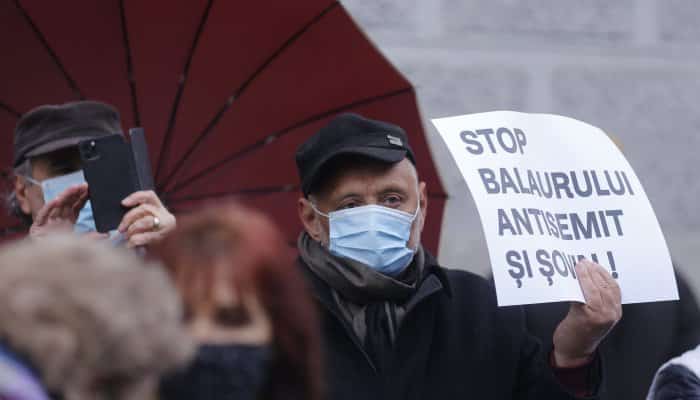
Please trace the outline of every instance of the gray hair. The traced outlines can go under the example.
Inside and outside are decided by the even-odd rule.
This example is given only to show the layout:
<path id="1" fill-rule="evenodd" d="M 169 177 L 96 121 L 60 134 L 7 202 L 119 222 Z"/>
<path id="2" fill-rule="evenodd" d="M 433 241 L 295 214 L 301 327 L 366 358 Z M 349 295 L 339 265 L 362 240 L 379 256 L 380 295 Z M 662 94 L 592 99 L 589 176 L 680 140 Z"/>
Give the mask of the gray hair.
<path id="1" fill-rule="evenodd" d="M 16 217 L 21 221 L 23 225 L 29 227 L 32 223 L 32 216 L 25 213 L 21 208 L 13 186 L 4 197 L 5 206 L 10 216 Z M 27 159 L 17 167 L 13 169 L 14 176 L 31 176 L 32 172 L 31 160 Z"/>
<path id="2" fill-rule="evenodd" d="M 53 235 L 38 241 L 27 239 L 0 247 L 0 338 L 13 350 L 27 358 L 38 371 L 44 384 L 50 391 L 62 394 L 68 400 L 106 399 L 108 393 L 118 399 L 140 400 L 149 398 L 159 376 L 172 368 L 182 365 L 192 354 L 193 344 L 183 325 L 179 298 L 168 277 L 159 265 L 146 264 L 134 254 L 110 245 L 71 235 Z"/>

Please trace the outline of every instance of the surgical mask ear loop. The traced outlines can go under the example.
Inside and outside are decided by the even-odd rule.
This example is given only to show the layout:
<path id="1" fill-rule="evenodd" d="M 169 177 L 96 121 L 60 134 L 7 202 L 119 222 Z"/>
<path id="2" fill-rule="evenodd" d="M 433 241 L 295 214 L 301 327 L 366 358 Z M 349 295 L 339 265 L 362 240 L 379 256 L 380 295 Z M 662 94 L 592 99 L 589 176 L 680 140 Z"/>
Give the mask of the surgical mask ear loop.
<path id="1" fill-rule="evenodd" d="M 421 198 L 420 191 L 420 181 L 418 184 L 416 195 L 417 193 L 417 199 L 418 199 L 416 211 L 413 214 L 412 218 L 412 222 L 415 221 L 415 220 L 420 213 L 421 204 L 420 203 Z"/>
<path id="2" fill-rule="evenodd" d="M 327 218 L 331 218 L 329 216 L 329 214 L 324 213 L 319 210 L 313 202 L 309 201 L 309 203 L 314 211 L 315 212 L 320 215 Z"/>
<path id="3" fill-rule="evenodd" d="M 330 219 L 329 215 L 320 211 L 315 205 L 312 201 L 309 200 L 309 203 L 314 212 L 328 219 Z M 328 247 L 328 244 L 323 243 L 323 241 L 319 241 L 319 242 L 322 246 L 323 247 Z"/>
<path id="4" fill-rule="evenodd" d="M 24 178 L 30 183 L 37 186 L 41 187 L 42 182 L 39 181 L 27 175 L 20 175 Z"/>
<path id="5" fill-rule="evenodd" d="M 30 176 L 26 175 L 22 175 L 26 181 L 33 185 L 34 185 L 42 189 L 42 195 L 45 191 L 43 181 L 39 181 Z"/>
<path id="6" fill-rule="evenodd" d="M 417 192 L 417 197 L 418 201 L 416 210 L 413 215 L 411 223 L 411 231 L 409 235 L 409 241 L 410 239 L 410 235 L 412 235 L 413 225 L 413 224 L 417 218 L 417 217 L 420 213 L 421 206 L 420 202 L 421 198 L 420 193 L 420 182 L 418 183 Z M 417 251 L 419 244 L 416 244 L 416 248 L 414 249 L 410 249 L 415 252 Z M 408 244 L 408 240 L 407 243 L 405 244 Z"/>

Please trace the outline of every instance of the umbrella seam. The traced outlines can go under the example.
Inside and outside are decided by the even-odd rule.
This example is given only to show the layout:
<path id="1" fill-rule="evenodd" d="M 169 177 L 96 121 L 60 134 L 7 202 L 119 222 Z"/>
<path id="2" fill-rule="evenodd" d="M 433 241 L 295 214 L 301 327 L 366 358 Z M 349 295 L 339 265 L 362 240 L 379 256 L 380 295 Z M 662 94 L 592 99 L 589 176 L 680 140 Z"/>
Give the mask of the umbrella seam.
<path id="1" fill-rule="evenodd" d="M 133 65 L 129 37 L 127 29 L 126 14 L 124 4 L 124 0 L 119 0 L 120 20 L 122 32 L 122 38 L 125 52 L 127 68 L 127 79 L 129 83 L 132 103 L 132 109 L 135 126 L 140 126 L 140 116 L 136 91 L 136 84 L 133 72 Z"/>
<path id="2" fill-rule="evenodd" d="M 209 198 L 240 195 L 258 195 L 274 193 L 286 193 L 298 190 L 299 186 L 297 185 L 287 184 L 289 185 L 274 186 L 257 188 L 245 189 L 231 191 L 217 192 L 169 199 L 169 204 L 179 203 L 189 201 L 194 201 L 205 200 Z"/>
<path id="3" fill-rule="evenodd" d="M 157 181 L 162 171 L 164 160 L 168 158 L 170 151 L 170 141 L 177 119 L 177 113 L 179 109 L 182 97 L 193 58 L 201 36 L 209 17 L 209 14 L 213 4 L 213 0 L 209 0 L 206 6 L 201 18 L 191 46 L 188 52 L 188 56 L 181 74 L 177 91 L 173 103 L 168 121 L 168 125 L 163 138 L 163 149 L 162 153 L 158 158 L 156 169 L 155 180 Z"/>
<path id="4" fill-rule="evenodd" d="M 291 131 L 329 116 L 345 110 L 403 94 L 407 92 L 412 92 L 413 88 L 409 86 L 398 90 L 363 99 L 329 110 L 314 115 L 274 133 L 266 136 L 262 139 L 235 153 L 206 168 L 195 174 L 186 180 L 176 185 L 167 194 L 175 193 L 198 179 L 230 162 L 240 158 L 253 151 L 287 134 Z"/>
<path id="5" fill-rule="evenodd" d="M 264 70 L 307 31 L 317 23 L 333 9 L 337 7 L 339 3 L 335 1 L 310 20 L 300 29 L 282 43 L 280 47 L 267 58 L 240 87 L 238 87 L 216 114 L 204 130 L 197 136 L 195 140 L 184 153 L 173 169 L 159 187 L 165 189 L 189 158 L 194 151 L 198 148 L 201 143 L 210 133 L 225 113 L 237 98 L 241 97 L 247 88 Z"/>
<path id="6" fill-rule="evenodd" d="M 20 5 L 19 0 L 15 0 L 14 3 L 34 33 L 37 38 L 49 54 L 57 68 L 58 68 L 66 80 L 69 86 L 78 97 L 80 100 L 84 100 L 85 98 L 82 92 L 79 88 L 76 82 L 70 75 L 59 59 L 57 55 L 49 44 L 46 38 L 25 9 Z"/>
<path id="7" fill-rule="evenodd" d="M 171 205 L 184 202 L 193 201 L 201 201 L 219 197 L 249 195 L 260 195 L 276 193 L 288 193 L 299 189 L 299 185 L 293 185 L 289 184 L 280 186 L 259 188 L 245 189 L 230 191 L 209 193 L 169 199 L 168 204 Z M 431 199 L 445 200 L 449 197 L 443 193 L 428 192 L 428 198 Z"/>
<path id="8" fill-rule="evenodd" d="M 12 115 L 17 118 L 21 117 L 21 113 L 10 106 L 9 105 L 2 102 L 0 102 L 0 109 L 1 109 Z"/>

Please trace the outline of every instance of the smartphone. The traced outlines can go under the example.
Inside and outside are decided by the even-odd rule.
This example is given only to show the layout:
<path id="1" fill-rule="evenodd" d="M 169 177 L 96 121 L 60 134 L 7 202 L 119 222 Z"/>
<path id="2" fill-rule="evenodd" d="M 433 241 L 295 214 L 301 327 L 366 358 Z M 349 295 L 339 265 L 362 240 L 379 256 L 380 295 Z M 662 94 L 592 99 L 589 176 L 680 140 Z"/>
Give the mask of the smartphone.
<path id="1" fill-rule="evenodd" d="M 116 134 L 82 141 L 78 145 L 83 166 L 83 170 L 89 189 L 89 196 L 98 232 L 108 232 L 117 228 L 124 215 L 128 210 L 121 205 L 121 201 L 132 193 L 139 190 L 139 183 L 135 173 L 133 159 L 130 148 L 121 134 Z"/>
<path id="2" fill-rule="evenodd" d="M 120 204 L 122 200 L 138 190 L 153 190 L 153 182 L 143 128 L 130 129 L 130 139 L 128 143 L 122 134 L 115 134 L 82 141 L 78 145 L 84 173 L 89 189 L 89 197 L 98 232 L 109 232 L 117 228 L 128 209 Z"/>

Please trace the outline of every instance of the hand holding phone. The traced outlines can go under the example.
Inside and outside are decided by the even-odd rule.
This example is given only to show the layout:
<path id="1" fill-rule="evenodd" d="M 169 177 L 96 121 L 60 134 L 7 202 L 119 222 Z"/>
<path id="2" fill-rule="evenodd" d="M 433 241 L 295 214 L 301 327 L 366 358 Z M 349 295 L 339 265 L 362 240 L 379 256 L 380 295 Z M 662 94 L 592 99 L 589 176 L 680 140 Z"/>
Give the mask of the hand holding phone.
<path id="1" fill-rule="evenodd" d="M 118 228 L 119 232 L 123 234 L 127 241 L 127 247 L 142 246 L 158 241 L 175 228 L 176 224 L 176 219 L 164 206 L 156 194 L 151 190 L 134 192 L 122 201 L 122 205 L 130 208 L 123 218 Z"/>
<path id="2" fill-rule="evenodd" d="M 129 209 L 121 202 L 135 192 L 153 189 L 153 182 L 145 139 L 142 129 L 138 128 L 130 131 L 131 140 L 127 142 L 122 134 L 116 134 L 85 140 L 79 143 L 79 150 L 82 161 L 85 178 L 89 186 L 89 194 L 97 230 L 101 232 L 108 232 L 117 229 Z"/>

